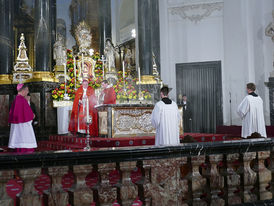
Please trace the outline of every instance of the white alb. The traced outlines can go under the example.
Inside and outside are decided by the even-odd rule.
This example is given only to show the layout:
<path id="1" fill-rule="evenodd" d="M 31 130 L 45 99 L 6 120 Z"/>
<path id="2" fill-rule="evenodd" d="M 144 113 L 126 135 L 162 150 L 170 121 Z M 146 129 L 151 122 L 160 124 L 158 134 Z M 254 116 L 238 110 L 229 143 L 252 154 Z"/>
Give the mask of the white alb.
<path id="1" fill-rule="evenodd" d="M 172 101 L 172 103 L 170 104 L 166 104 L 162 101 L 158 101 L 160 102 L 157 102 L 154 108 L 152 113 L 151 120 L 153 126 L 156 130 L 155 142 L 155 146 L 173 145 L 177 145 L 180 143 L 179 136 L 179 132 L 181 117 L 176 103 Z"/>
<path id="2" fill-rule="evenodd" d="M 263 102 L 261 98 L 262 97 L 257 96 L 247 95 L 243 100 L 238 107 L 237 112 L 241 118 L 242 120 L 242 130 L 241 135 L 244 139 L 245 138 L 255 132 L 259 133 L 263 137 L 267 137 L 266 133 L 264 117 L 263 106 Z"/>

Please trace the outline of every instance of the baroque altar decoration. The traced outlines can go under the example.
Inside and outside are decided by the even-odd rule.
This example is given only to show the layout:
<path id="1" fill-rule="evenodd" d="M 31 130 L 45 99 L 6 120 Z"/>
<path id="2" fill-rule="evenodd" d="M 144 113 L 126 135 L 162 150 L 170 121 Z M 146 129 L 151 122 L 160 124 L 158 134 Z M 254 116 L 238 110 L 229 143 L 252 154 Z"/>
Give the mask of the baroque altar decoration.
<path id="1" fill-rule="evenodd" d="M 80 75 L 81 69 L 78 64 L 74 62 L 72 52 L 71 50 L 67 50 L 67 62 L 66 66 L 67 70 L 67 74 L 69 78 L 66 84 L 66 89 L 65 87 L 65 83 L 61 83 L 58 87 L 52 90 L 52 98 L 56 101 L 60 101 L 64 100 L 64 96 L 65 92 L 69 95 L 70 100 L 74 100 L 76 91 L 81 85 L 80 79 Z M 115 85 L 113 85 L 114 89 L 116 93 L 117 103 L 135 103 L 139 101 L 138 92 L 138 88 L 136 84 L 137 78 L 132 78 L 129 72 L 125 72 L 125 78 L 123 78 L 123 72 L 119 70 L 118 75 L 118 80 Z M 103 76 L 102 63 L 100 60 L 100 56 L 98 52 L 90 57 L 96 62 L 95 64 L 94 75 L 96 76 L 90 75 L 88 78 L 89 85 L 95 89 L 99 89 L 103 80 Z M 141 92 L 143 98 L 145 102 L 150 102 L 152 99 L 151 95 L 146 89 Z M 76 62 L 79 61 L 80 58 L 77 57 Z"/>
<path id="2" fill-rule="evenodd" d="M 18 48 L 18 54 L 14 68 L 13 73 L 13 83 L 22 83 L 32 79 L 33 75 L 33 71 L 30 65 L 29 65 L 27 53 L 27 49 L 25 45 L 25 38 L 23 33 L 21 33 L 20 42 L 20 44 Z"/>
<path id="3" fill-rule="evenodd" d="M 73 58 L 72 51 L 68 49 L 67 52 L 67 64 L 66 62 L 67 73 L 69 78 L 67 82 L 66 83 L 66 89 L 65 87 L 65 83 L 61 83 L 58 88 L 55 88 L 52 92 L 52 96 L 53 100 L 61 101 L 64 100 L 64 96 L 65 92 L 66 92 L 71 100 L 75 99 L 75 94 L 76 90 L 80 87 L 81 82 L 80 81 L 80 76 L 81 69 L 77 63 L 81 59 L 77 57 L 75 62 L 74 62 Z M 102 73 L 103 75 L 102 68 L 102 63 L 99 59 L 100 57 L 98 52 L 97 52 L 90 57 L 94 62 L 95 60 L 94 76 L 92 75 L 88 76 L 88 78 L 89 86 L 93 87 L 95 89 L 100 88 L 102 80 L 103 80 Z"/>
<path id="4" fill-rule="evenodd" d="M 151 96 L 148 91 L 140 91 L 140 86 L 138 92 L 137 92 L 136 88 L 136 79 L 133 79 L 129 73 L 124 70 L 117 73 L 114 62 L 114 57 L 115 49 L 112 44 L 110 39 L 107 41 L 107 45 L 105 51 L 107 63 L 105 66 L 103 62 L 101 62 L 105 60 L 100 59 L 100 54 L 97 52 L 94 53 L 93 49 L 91 47 L 91 41 L 92 37 L 89 26 L 83 21 L 78 25 L 74 31 L 76 39 L 77 44 L 79 48 L 79 52 L 77 56 L 73 56 L 72 50 L 67 50 L 66 55 L 67 62 L 66 62 L 64 70 L 65 76 L 68 76 L 68 79 L 66 78 L 64 83 L 61 83 L 59 87 L 54 89 L 52 92 L 52 97 L 56 105 L 56 101 L 69 100 L 74 100 L 76 90 L 79 88 L 82 81 L 84 79 L 88 80 L 90 86 L 94 88 L 96 94 L 99 94 L 99 89 L 104 78 L 108 80 L 109 82 L 113 82 L 113 86 L 115 90 L 116 94 L 117 100 L 123 102 L 135 101 L 139 100 L 140 92 L 143 96 L 142 100 L 151 100 Z M 107 66 L 107 73 L 104 76 L 103 66 L 105 71 Z M 118 80 L 116 81 L 110 81 L 111 80 Z"/>

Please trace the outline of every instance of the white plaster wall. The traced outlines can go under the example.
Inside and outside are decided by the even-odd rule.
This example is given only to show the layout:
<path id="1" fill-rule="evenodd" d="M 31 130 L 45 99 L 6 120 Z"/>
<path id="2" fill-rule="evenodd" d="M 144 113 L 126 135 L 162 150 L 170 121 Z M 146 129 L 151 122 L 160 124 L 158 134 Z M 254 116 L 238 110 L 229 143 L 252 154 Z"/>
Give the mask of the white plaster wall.
<path id="1" fill-rule="evenodd" d="M 272 69 L 273 44 L 270 38 L 264 36 L 264 30 L 267 25 L 272 19 L 271 13 L 274 4 L 272 0 L 223 0 L 223 9 L 220 11 L 213 11 L 211 15 L 196 23 L 187 19 L 184 19 L 178 15 L 174 15 L 170 12 L 172 8 L 191 4 L 208 3 L 217 2 L 210 0 L 197 0 L 193 1 L 187 0 L 170 0 L 166 1 L 159 1 L 160 17 L 161 58 L 161 77 L 164 83 L 175 89 L 170 93 L 172 99 L 176 99 L 176 80 L 175 63 L 182 63 L 222 60 L 223 100 L 223 110 L 224 124 L 227 125 L 233 124 L 238 126 L 241 122 L 236 113 L 237 106 L 245 95 L 245 84 L 251 81 L 257 83 L 258 92 L 264 101 L 265 116 L 267 124 L 269 124 L 269 108 L 268 89 L 263 82 L 268 82 L 269 74 Z M 231 114 L 230 111 L 230 94 L 231 96 Z"/>
<path id="2" fill-rule="evenodd" d="M 226 98 L 231 91 L 232 97 L 232 124 L 236 125 L 240 125 L 241 121 L 236 112 L 237 107 L 246 94 L 245 87 L 246 83 L 253 82 L 257 85 L 257 93 L 261 96 L 264 101 L 264 107 L 266 124 L 269 124 L 269 97 L 268 88 L 264 85 L 268 80 L 270 71 L 272 70 L 272 64 L 273 44 L 269 38 L 265 36 L 264 30 L 267 25 L 272 19 L 271 14 L 273 7 L 273 0 L 266 0 L 262 1 L 254 0 L 224 0 L 224 66 L 223 70 L 225 78 L 224 81 L 224 108 L 229 107 L 229 103 Z M 229 125 L 230 123 L 228 118 L 224 118 L 224 123 Z"/>

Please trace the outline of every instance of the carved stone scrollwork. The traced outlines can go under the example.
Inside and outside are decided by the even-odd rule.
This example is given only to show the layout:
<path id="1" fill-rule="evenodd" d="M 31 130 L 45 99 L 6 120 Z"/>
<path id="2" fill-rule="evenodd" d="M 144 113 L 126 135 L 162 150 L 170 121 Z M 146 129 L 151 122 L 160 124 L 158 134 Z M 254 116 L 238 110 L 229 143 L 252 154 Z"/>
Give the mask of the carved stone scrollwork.
<path id="1" fill-rule="evenodd" d="M 272 177 L 271 175 L 271 171 L 266 168 L 264 163 L 267 158 L 269 158 L 270 154 L 270 151 L 260 151 L 262 152 L 258 152 L 258 158 L 259 182 L 260 200 L 263 200 L 272 199 L 272 193 L 265 189 L 269 186 L 269 185 L 271 181 Z"/>
<path id="2" fill-rule="evenodd" d="M 178 15 L 183 19 L 187 19 L 196 23 L 209 16 L 215 11 L 219 11 L 222 10 L 223 6 L 223 3 L 221 2 L 218 2 L 214 3 L 204 3 L 200 4 L 186 5 L 179 7 L 174 7 L 169 9 L 169 10 L 172 15 Z"/>
<path id="3" fill-rule="evenodd" d="M 92 171 L 92 166 L 90 165 L 77 165 L 73 166 L 73 171 L 75 175 L 76 179 L 76 183 L 74 193 L 74 205 L 90 205 L 93 201 L 93 191 L 89 188 L 87 186 L 85 180 L 86 176 Z"/>
<path id="4" fill-rule="evenodd" d="M 115 109 L 113 117 L 114 117 L 113 122 L 114 129 L 113 136 L 115 137 L 117 136 L 130 135 L 141 134 L 139 135 L 149 134 L 153 134 L 155 133 L 155 129 L 153 127 L 151 123 L 151 114 L 152 110 L 150 109 Z"/>
<path id="5" fill-rule="evenodd" d="M 243 154 L 243 163 L 244 169 L 243 167 L 244 174 L 243 172 L 244 180 L 244 202 L 253 202 L 257 200 L 257 196 L 253 193 L 253 189 L 257 180 L 257 175 L 251 168 L 251 161 L 256 158 L 256 152 L 248 152 Z"/>
<path id="6" fill-rule="evenodd" d="M 217 205 L 222 206 L 220 205 L 225 205 L 225 201 L 217 195 L 221 193 L 221 189 L 223 189 L 224 185 L 224 177 L 220 174 L 218 169 L 217 164 L 223 160 L 223 156 L 222 154 L 220 155 L 209 155 L 209 160 L 211 164 L 210 175 L 210 180 L 211 198 L 211 205 Z"/>
<path id="7" fill-rule="evenodd" d="M 205 156 L 194 156 L 192 157 L 191 158 L 192 168 L 192 172 L 190 177 L 189 178 L 189 179 L 191 182 L 193 197 L 193 205 L 206 206 L 207 204 L 206 202 L 201 199 L 202 193 L 203 195 L 204 188 L 206 185 L 206 178 L 203 178 L 200 173 L 199 168 L 201 164 L 205 163 Z"/>
<path id="8" fill-rule="evenodd" d="M 20 203 L 23 205 L 27 205 L 30 203 L 32 203 L 32 205 L 39 205 L 40 203 L 40 199 L 38 194 L 35 189 L 34 185 L 34 181 L 41 173 L 41 169 L 39 168 L 35 168 L 33 169 L 23 169 L 19 171 L 19 174 L 22 179 L 24 183 L 24 188 L 21 195 L 20 199 Z"/>
<path id="9" fill-rule="evenodd" d="M 98 189 L 98 194 L 100 205 L 105 206 L 110 205 L 116 200 L 117 196 L 117 188 L 111 185 L 111 184 L 109 180 L 109 176 L 110 172 L 115 170 L 116 168 L 116 164 L 114 163 L 110 163 L 106 164 L 99 164 L 98 167 L 98 171 L 100 174 L 101 178 L 101 182 Z"/>
<path id="10" fill-rule="evenodd" d="M 226 171 L 227 175 L 228 199 L 228 203 L 231 205 L 236 204 L 240 204 L 241 202 L 241 198 L 238 191 L 240 186 L 240 176 L 241 175 L 237 174 L 237 168 L 239 165 L 237 164 L 239 159 L 239 154 L 228 154 L 227 157 L 227 167 Z"/>
<path id="11" fill-rule="evenodd" d="M 147 161 L 143 161 L 144 177 L 145 175 L 143 186 L 145 192 L 144 193 L 144 202 L 145 200 L 144 204 L 146 205 L 150 205 L 150 203 L 152 200 L 152 194 L 150 188 L 152 187 L 151 180 L 151 169 L 153 162 L 153 160 L 145 160 Z"/>
<path id="12" fill-rule="evenodd" d="M 189 193 L 188 182 L 187 175 L 188 177 L 191 173 L 190 166 L 187 162 L 187 157 L 182 157 L 180 163 L 180 173 L 179 190 L 179 197 L 178 199 L 183 201 L 178 205 L 187 206 L 188 206 L 190 194 Z"/>
<path id="13" fill-rule="evenodd" d="M 52 188 L 49 195 L 49 205 L 52 206 L 57 205 L 64 206 L 68 205 L 69 197 L 68 193 L 62 189 L 62 178 L 69 170 L 70 169 L 66 166 L 62 166 L 58 167 L 49 167 L 48 170 L 48 174 L 51 176 L 52 180 Z"/>
<path id="14" fill-rule="evenodd" d="M 182 205 L 178 203 L 178 198 L 181 194 L 180 190 L 178 190 L 180 183 L 179 179 L 180 173 L 180 166 L 181 158 L 175 158 L 177 159 L 161 160 L 147 160 L 143 161 L 143 166 L 145 170 L 145 181 L 144 185 L 145 205 Z M 152 204 L 148 204 L 150 199 Z"/>
<path id="15" fill-rule="evenodd" d="M 133 169 L 136 168 L 136 162 L 121 162 L 120 165 L 120 169 L 122 172 L 122 184 L 120 188 L 120 195 L 122 203 L 122 205 L 131 205 L 132 203 L 136 198 L 138 194 L 138 188 L 131 180 L 130 176 Z"/>

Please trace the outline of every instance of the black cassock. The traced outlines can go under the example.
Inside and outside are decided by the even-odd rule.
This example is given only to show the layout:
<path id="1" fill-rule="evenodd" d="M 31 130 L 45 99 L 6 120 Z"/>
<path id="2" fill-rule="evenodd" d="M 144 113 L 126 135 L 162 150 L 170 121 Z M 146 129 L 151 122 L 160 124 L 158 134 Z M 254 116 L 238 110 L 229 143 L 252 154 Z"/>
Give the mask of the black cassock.
<path id="1" fill-rule="evenodd" d="M 193 132 L 191 131 L 192 123 L 192 109 L 191 105 L 189 101 L 187 101 L 186 104 L 182 104 L 183 110 L 183 120 L 184 132 Z"/>

